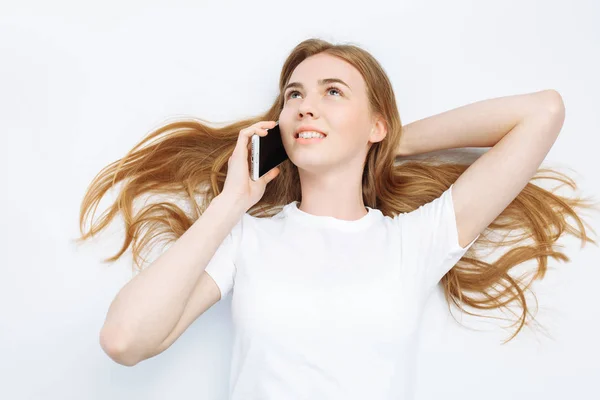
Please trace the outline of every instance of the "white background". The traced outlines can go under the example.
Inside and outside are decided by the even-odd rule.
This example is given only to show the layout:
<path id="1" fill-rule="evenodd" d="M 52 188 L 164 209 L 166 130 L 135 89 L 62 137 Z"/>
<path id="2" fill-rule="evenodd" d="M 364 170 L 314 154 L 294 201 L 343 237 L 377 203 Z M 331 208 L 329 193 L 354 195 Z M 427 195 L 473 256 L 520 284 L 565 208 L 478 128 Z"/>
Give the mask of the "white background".
<path id="1" fill-rule="evenodd" d="M 600 91 L 600 6 L 594 0 L 548 1 L 518 0 L 488 1 L 302 1 L 293 3 L 255 0 L 250 2 L 117 1 L 85 4 L 66 1 L 2 3 L 0 7 L 0 106 L 2 209 L 0 288 L 0 399 L 225 399 L 231 352 L 230 297 L 224 299 L 198 319 L 169 350 L 130 369 L 113 362 L 99 347 L 98 336 L 111 300 L 132 276 L 130 254 L 109 267 L 100 261 L 118 250 L 122 238 L 120 221 L 100 240 L 78 248 L 69 241 L 78 235 L 79 205 L 89 182 L 102 167 L 124 155 L 144 135 L 172 116 L 191 115 L 217 122 L 238 120 L 264 112 L 275 98 L 281 65 L 295 44 L 313 35 L 334 42 L 351 42 L 367 49 L 381 62 L 393 82 L 403 124 L 481 99 L 553 88 L 562 93 L 567 109 L 563 131 L 545 161 L 549 165 L 570 167 L 583 195 L 599 197 Z M 540 304 L 538 320 L 548 332 L 525 330 L 509 345 L 499 345 L 508 333 L 492 321 L 464 317 L 462 322 L 481 331 L 462 328 L 451 318 L 440 292 L 431 298 L 425 318 L 419 357 L 417 399 L 599 399 L 600 317 L 597 287 L 600 276 L 600 250 L 589 245 L 582 249 L 573 237 L 563 237 L 560 242 L 571 261 L 565 264 L 551 259 L 547 278 L 533 285 Z M 600 234 L 598 213 L 587 217 Z"/>

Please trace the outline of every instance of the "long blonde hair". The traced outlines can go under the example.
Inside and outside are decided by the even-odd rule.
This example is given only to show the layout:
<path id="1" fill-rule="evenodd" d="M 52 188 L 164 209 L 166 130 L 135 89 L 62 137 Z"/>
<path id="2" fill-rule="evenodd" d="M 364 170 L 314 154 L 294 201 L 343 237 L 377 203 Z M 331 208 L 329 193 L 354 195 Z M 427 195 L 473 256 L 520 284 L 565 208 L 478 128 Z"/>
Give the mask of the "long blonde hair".
<path id="1" fill-rule="evenodd" d="M 211 200 L 222 191 L 227 172 L 227 160 L 231 156 L 241 129 L 262 120 L 277 120 L 283 105 L 283 90 L 295 68 L 306 58 L 319 53 L 324 53 L 338 57 L 354 66 L 364 77 L 371 111 L 384 117 L 388 132 L 385 140 L 373 144 L 367 153 L 362 182 L 362 192 L 365 205 L 378 209 L 387 216 L 410 212 L 440 196 L 466 169 L 469 165 L 420 161 L 395 162 L 395 149 L 402 133 L 402 126 L 391 83 L 378 61 L 366 51 L 354 45 L 334 44 L 316 38 L 303 41 L 294 48 L 282 67 L 279 82 L 279 94 L 268 111 L 261 115 L 217 128 L 200 119 L 184 118 L 167 123 L 151 132 L 122 158 L 104 167 L 91 182 L 82 201 L 80 215 L 81 242 L 104 230 L 120 211 L 125 223 L 125 236 L 121 250 L 104 262 L 115 262 L 131 245 L 134 264 L 139 269 L 147 262 L 143 255 L 159 243 L 170 244 L 180 237 L 206 209 Z M 515 303 L 522 311 L 512 326 L 518 325 L 515 331 L 505 343 L 513 339 L 528 321 L 529 310 L 525 294 L 533 280 L 544 278 L 549 257 L 568 262 L 568 257 L 554 248 L 554 244 L 565 231 L 581 239 L 583 247 L 587 241 L 597 244 L 587 236 L 583 222 L 574 209 L 578 207 L 593 208 L 593 204 L 579 198 L 565 198 L 529 182 L 519 195 L 489 226 L 465 255 L 441 280 L 448 305 L 454 304 L 464 312 L 471 314 L 465 307 L 482 310 L 507 309 Z M 267 185 L 263 198 L 247 211 L 257 217 L 270 217 L 291 201 L 300 200 L 301 189 L 297 167 L 287 160 L 280 167 L 280 175 Z M 492 248 L 508 245 L 515 245 L 494 263 L 487 263 L 475 257 L 475 249 L 483 247 Z M 118 184 L 122 186 L 115 201 L 96 221 L 93 217 L 100 201 L 110 188 Z M 510 275 L 511 269 L 530 259 L 537 259 L 537 268 L 528 280 Z M 539 169 L 534 179 L 554 179 L 576 189 L 575 183 L 564 174 L 547 169 Z M 524 234 L 512 241 L 494 241 L 485 234 L 490 230 L 503 231 L 523 230 Z M 166 200 L 146 204 L 139 210 L 134 210 L 134 201 L 143 195 L 166 195 Z M 189 206 L 187 212 L 173 201 L 177 196 Z M 577 223 L 575 228 L 566 222 L 567 215 Z M 88 219 L 92 220 L 89 229 L 84 228 Z M 521 243 L 532 238 L 533 244 Z"/>

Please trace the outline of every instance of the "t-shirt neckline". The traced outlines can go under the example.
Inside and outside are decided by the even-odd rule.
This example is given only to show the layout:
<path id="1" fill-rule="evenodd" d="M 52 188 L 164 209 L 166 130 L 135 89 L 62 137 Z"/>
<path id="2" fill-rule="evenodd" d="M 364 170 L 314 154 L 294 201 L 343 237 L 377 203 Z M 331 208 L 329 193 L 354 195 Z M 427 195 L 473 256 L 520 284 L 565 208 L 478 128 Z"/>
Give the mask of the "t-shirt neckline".
<path id="1" fill-rule="evenodd" d="M 375 211 L 372 207 L 365 206 L 368 212 L 364 216 L 357 220 L 344 220 L 329 216 L 319 216 L 308 213 L 299 209 L 298 207 L 299 201 L 297 200 L 288 204 L 285 211 L 288 216 L 289 217 L 304 224 L 317 227 L 332 228 L 345 231 L 351 231 L 362 230 L 371 224 L 375 216 Z"/>

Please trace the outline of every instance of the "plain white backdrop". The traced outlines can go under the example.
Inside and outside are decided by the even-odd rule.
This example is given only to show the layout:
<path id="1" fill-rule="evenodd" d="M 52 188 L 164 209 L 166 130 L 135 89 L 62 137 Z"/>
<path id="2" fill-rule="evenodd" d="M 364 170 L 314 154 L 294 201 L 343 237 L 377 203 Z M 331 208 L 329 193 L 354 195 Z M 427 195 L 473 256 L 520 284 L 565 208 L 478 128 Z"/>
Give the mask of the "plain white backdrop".
<path id="1" fill-rule="evenodd" d="M 124 155 L 130 148 L 169 117 L 194 116 L 217 122 L 232 121 L 264 112 L 275 98 L 281 65 L 296 43 L 313 36 L 336 42 L 350 42 L 368 49 L 382 64 L 393 84 L 403 124 L 481 99 L 553 88 L 562 94 L 566 107 L 566 121 L 558 140 L 546 158 L 545 166 L 571 168 L 566 172 L 578 182 L 581 195 L 599 197 L 600 91 L 600 5 L 592 0 L 550 1 L 517 0 L 491 1 L 321 1 L 184 2 L 172 1 L 117 1 L 88 4 L 71 1 L 0 3 L 0 106 L 2 209 L 0 283 L 0 398 L 9 400 L 40 399 L 188 399 L 225 400 L 231 352 L 230 296 L 201 316 L 169 350 L 130 369 L 115 363 L 100 349 L 98 336 L 111 300 L 132 277 L 130 252 L 115 264 L 105 265 L 100 261 L 118 251 L 122 237 L 120 220 L 100 239 L 78 248 L 69 241 L 78 235 L 79 206 L 88 184 L 102 167 Z M 525 329 L 508 345 L 499 344 L 511 332 L 502 330 L 499 322 L 463 317 L 462 322 L 475 330 L 462 327 L 451 317 L 440 291 L 428 303 L 419 351 L 417 399 L 599 399 L 600 317 L 597 289 L 600 276 L 600 250 L 591 244 L 582 249 L 573 236 L 559 240 L 571 262 L 551 261 L 547 277 L 533 285 L 540 307 L 537 317 L 547 331 Z M 588 220 L 600 234 L 599 214 L 590 214 Z M 112 191 L 103 206 L 115 197 Z"/>

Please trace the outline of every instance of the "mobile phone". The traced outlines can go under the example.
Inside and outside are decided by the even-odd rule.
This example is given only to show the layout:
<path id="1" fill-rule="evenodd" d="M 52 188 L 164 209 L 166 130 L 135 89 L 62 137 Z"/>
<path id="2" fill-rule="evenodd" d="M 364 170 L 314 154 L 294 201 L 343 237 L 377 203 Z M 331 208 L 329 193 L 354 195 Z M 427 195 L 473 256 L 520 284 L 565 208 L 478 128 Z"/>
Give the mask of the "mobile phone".
<path id="1" fill-rule="evenodd" d="M 279 127 L 279 120 L 277 123 L 273 128 L 267 130 L 268 132 L 266 136 L 252 135 L 251 144 L 251 168 L 250 173 L 251 179 L 255 181 L 280 164 L 289 158 L 286 152 L 283 144 Z"/>

